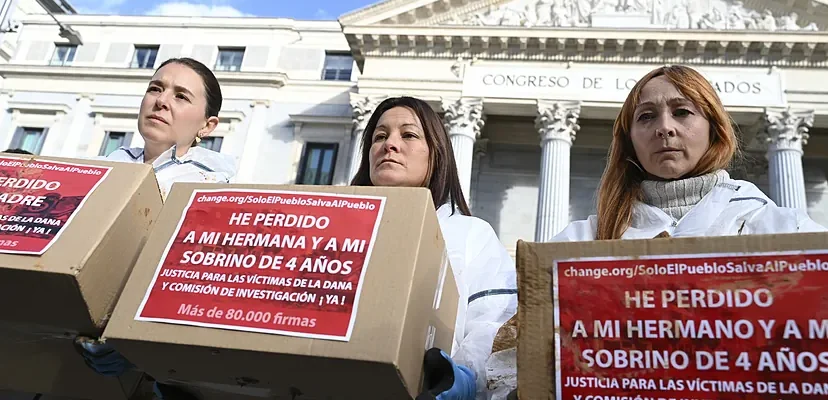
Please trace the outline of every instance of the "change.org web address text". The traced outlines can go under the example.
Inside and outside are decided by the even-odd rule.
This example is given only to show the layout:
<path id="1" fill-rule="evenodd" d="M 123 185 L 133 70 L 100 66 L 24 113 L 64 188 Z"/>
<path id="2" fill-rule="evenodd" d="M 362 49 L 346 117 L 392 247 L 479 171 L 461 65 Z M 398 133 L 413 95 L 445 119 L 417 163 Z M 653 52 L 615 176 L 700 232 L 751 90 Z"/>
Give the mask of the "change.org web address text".
<path id="1" fill-rule="evenodd" d="M 196 198 L 196 202 L 201 203 L 212 203 L 219 204 L 230 203 L 239 205 L 252 204 L 296 205 L 310 207 L 343 208 L 369 210 L 376 210 L 376 205 L 368 201 L 362 201 L 354 199 L 328 199 L 310 196 L 302 198 L 291 196 L 284 197 L 279 195 L 260 194 L 260 195 L 229 196 L 223 195 L 201 195 Z"/>
<path id="2" fill-rule="evenodd" d="M 770 260 L 764 263 L 736 262 L 719 263 L 715 262 L 706 262 L 694 264 L 690 264 L 685 261 L 679 261 L 665 264 L 645 265 L 639 265 L 632 267 L 609 267 L 577 268 L 573 266 L 563 267 L 560 270 L 564 277 L 587 277 L 597 279 L 608 277 L 634 278 L 638 276 L 702 275 L 707 274 L 734 274 L 757 273 L 794 273 L 799 272 L 822 271 L 828 272 L 828 257 L 824 260 L 817 258 L 807 258 L 803 260 L 790 261 L 782 260 Z"/>

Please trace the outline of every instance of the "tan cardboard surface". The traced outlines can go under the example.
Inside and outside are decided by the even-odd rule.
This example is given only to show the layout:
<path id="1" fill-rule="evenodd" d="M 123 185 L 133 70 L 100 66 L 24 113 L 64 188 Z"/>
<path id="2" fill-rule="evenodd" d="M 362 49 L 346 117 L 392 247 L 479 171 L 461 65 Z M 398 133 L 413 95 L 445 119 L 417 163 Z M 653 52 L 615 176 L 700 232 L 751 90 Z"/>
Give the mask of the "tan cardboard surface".
<path id="1" fill-rule="evenodd" d="M 428 190 L 419 188 L 396 188 L 254 185 L 222 185 L 223 188 L 371 195 L 387 198 L 363 285 L 353 332 L 349 342 L 305 338 L 152 322 L 136 321 L 135 315 L 158 266 L 159 261 L 195 188 L 217 188 L 201 184 L 175 184 L 156 225 L 132 274 L 105 333 L 106 339 L 133 362 L 158 379 L 273 390 L 274 395 L 290 397 L 290 393 L 301 392 L 309 399 L 327 396 L 338 399 L 363 398 L 370 392 L 378 399 L 399 399 L 415 395 L 419 390 L 423 357 L 426 349 L 429 326 L 435 328 L 433 346 L 450 350 L 458 301 L 456 285 L 450 270 L 446 273 L 439 310 L 434 310 L 433 305 L 446 254 L 434 206 Z"/>
<path id="2" fill-rule="evenodd" d="M 87 367 L 72 342 L 77 334 L 96 337 L 101 334 L 110 314 L 162 205 L 160 194 L 152 168 L 148 165 L 40 157 L 34 159 L 114 167 L 86 201 L 55 243 L 42 256 L 0 254 L 0 303 L 5 304 L 0 309 L 0 376 L 0 387 L 14 390 L 96 400 L 122 399 L 134 388 L 140 377 L 140 373 L 129 373 L 121 379 L 99 376 Z"/>
<path id="3" fill-rule="evenodd" d="M 160 194 L 151 166 L 142 164 L 115 163 L 99 161 L 36 157 L 37 160 L 51 160 L 114 167 L 88 199 L 57 241 L 41 256 L 0 254 L 0 303 L 17 305 L 0 308 L 0 321 L 15 324 L 30 324 L 40 327 L 90 335 L 100 334 L 129 273 L 140 252 L 152 224 L 161 208 Z"/>
<path id="4" fill-rule="evenodd" d="M 551 293 L 552 277 L 549 270 L 555 260 L 585 257 L 626 257 L 646 255 L 693 254 L 708 253 L 738 253 L 811 250 L 828 250 L 828 234 L 822 233 L 807 234 L 735 236 L 723 237 L 677 238 L 555 243 L 532 243 L 519 241 L 517 248 L 517 263 L 519 292 L 518 385 L 519 399 L 524 400 L 555 399 L 554 374 L 554 310 Z"/>

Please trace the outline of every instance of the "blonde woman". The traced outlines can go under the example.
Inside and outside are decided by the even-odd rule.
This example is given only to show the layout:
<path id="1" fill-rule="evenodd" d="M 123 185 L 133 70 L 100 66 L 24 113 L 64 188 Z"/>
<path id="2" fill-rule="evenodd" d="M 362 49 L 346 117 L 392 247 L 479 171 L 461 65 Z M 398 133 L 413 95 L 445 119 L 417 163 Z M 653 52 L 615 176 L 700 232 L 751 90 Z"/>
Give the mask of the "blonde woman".
<path id="1" fill-rule="evenodd" d="M 700 73 L 684 65 L 657 68 L 644 76 L 631 90 L 615 122 L 607 163 L 598 191 L 598 214 L 581 221 L 572 222 L 552 241 L 580 241 L 626 239 L 647 239 L 661 236 L 682 237 L 812 232 L 825 230 L 801 210 L 779 207 L 751 182 L 731 179 L 726 169 L 739 153 L 738 141 L 730 118 L 713 87 Z M 501 372 L 490 379 L 499 391 L 492 399 L 503 399 L 510 390 L 509 400 L 515 399 L 514 389 L 516 360 L 509 349 L 491 356 L 487 363 L 489 370 Z"/>
<path id="2" fill-rule="evenodd" d="M 598 190 L 598 214 L 583 221 L 572 222 L 553 241 L 572 241 L 652 238 L 660 235 L 679 236 L 714 236 L 825 231 L 824 227 L 817 224 L 802 210 L 779 207 L 751 182 L 731 179 L 726 169 L 739 152 L 738 142 L 730 118 L 713 87 L 700 73 L 684 65 L 657 68 L 644 76 L 631 91 L 616 120 L 607 165 Z"/>

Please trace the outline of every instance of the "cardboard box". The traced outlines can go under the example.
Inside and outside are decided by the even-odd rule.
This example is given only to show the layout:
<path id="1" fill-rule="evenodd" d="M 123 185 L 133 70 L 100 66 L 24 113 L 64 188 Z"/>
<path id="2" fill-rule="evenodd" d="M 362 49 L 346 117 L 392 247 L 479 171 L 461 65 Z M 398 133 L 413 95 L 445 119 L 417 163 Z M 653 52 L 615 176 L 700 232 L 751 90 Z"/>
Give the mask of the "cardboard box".
<path id="1" fill-rule="evenodd" d="M 423 358 L 427 347 L 451 348 L 459 297 L 429 190 L 421 188 L 246 185 L 175 184 L 110 321 L 104 337 L 129 359 L 157 379 L 185 383 L 208 391 L 237 392 L 234 398 L 304 395 L 303 399 L 327 398 L 361 399 L 368 395 L 380 399 L 413 398 L 420 390 Z"/>
<path id="2" fill-rule="evenodd" d="M 94 399 L 125 399 L 125 391 L 131 390 L 140 374 L 130 374 L 122 379 L 106 378 L 91 373 L 74 346 L 73 339 L 79 335 L 97 337 L 101 334 L 162 205 L 159 189 L 151 166 L 87 160 L 75 160 L 44 157 L 22 157 L 1 155 L 0 160 L 0 207 L 0 228 L 0 304 L 0 360 L 0 388 Z"/>
<path id="3" fill-rule="evenodd" d="M 828 369 L 828 296 L 828 233 L 552 243 L 518 242 L 517 259 L 519 286 L 518 392 L 520 400 L 618 397 L 665 398 L 703 398 L 738 399 L 770 395 L 775 398 L 797 398 L 804 393 L 823 394 L 828 390 L 824 371 Z M 799 372 L 777 372 L 772 369 L 786 366 L 777 360 L 794 354 L 816 362 L 816 368 L 795 361 Z M 701 390 L 695 382 L 705 382 Z"/>

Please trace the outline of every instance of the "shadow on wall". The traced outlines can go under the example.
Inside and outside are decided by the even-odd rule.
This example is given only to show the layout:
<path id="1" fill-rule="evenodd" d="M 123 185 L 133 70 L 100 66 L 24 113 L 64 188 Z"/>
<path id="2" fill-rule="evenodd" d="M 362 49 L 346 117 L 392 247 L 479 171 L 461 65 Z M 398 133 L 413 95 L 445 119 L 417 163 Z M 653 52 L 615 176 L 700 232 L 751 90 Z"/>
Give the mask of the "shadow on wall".
<path id="1" fill-rule="evenodd" d="M 479 158 L 473 170 L 472 191 L 472 213 L 490 224 L 506 248 L 513 252 L 518 239 L 534 241 L 538 188 L 538 170 L 540 163 L 540 149 L 536 146 L 526 146 L 497 143 L 490 143 L 486 155 Z"/>
<path id="2" fill-rule="evenodd" d="M 828 228 L 828 195 L 828 159 L 822 158 L 806 158 L 802 160 L 805 178 L 806 200 L 809 215 L 818 223 Z"/>
<path id="3" fill-rule="evenodd" d="M 607 153 L 606 149 L 590 148 L 583 148 L 575 147 L 572 151 L 571 171 L 570 182 L 570 221 L 586 220 L 589 216 L 597 213 L 597 191 L 606 165 Z"/>
<path id="4" fill-rule="evenodd" d="M 498 143 L 489 145 L 487 154 L 479 159 L 473 172 L 472 191 L 473 195 L 472 210 L 474 215 L 489 222 L 501 240 L 510 250 L 514 248 L 517 240 L 533 241 L 536 227 L 540 160 L 540 147 Z M 569 221 L 585 219 L 596 212 L 596 192 L 605 164 L 606 153 L 604 149 L 574 148 L 571 159 Z"/>

